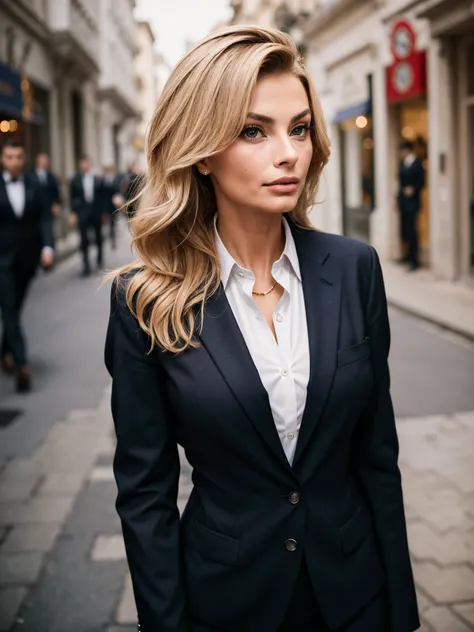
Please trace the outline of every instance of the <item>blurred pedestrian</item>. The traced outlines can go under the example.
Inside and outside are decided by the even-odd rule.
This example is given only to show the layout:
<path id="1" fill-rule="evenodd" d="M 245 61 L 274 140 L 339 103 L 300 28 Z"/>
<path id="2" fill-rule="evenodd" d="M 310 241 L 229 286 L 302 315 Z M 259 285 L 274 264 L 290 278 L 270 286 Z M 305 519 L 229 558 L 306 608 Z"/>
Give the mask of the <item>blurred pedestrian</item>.
<path id="1" fill-rule="evenodd" d="M 131 163 L 128 167 L 121 183 L 121 189 L 120 191 L 124 201 L 126 215 L 130 218 L 134 216 L 136 209 L 136 198 L 140 190 L 140 184 L 143 176 L 139 171 L 136 163 Z"/>
<path id="2" fill-rule="evenodd" d="M 31 388 L 31 373 L 27 358 L 26 345 L 20 321 L 22 311 L 28 288 L 36 272 L 39 262 L 46 270 L 52 267 L 54 259 L 52 220 L 50 207 L 36 178 L 24 172 L 26 159 L 24 146 L 18 141 L 5 142 L 1 151 L 2 176 L 0 180 L 0 308 L 2 313 L 3 331 L 1 354 L 3 370 L 8 373 L 16 373 L 16 387 L 18 392 L 28 392 Z"/>
<path id="3" fill-rule="evenodd" d="M 141 631 L 344 632 L 411 632 L 419 627 L 416 596 L 408 548 L 388 362 L 390 331 L 380 262 L 374 249 L 360 242 L 314 230 L 308 217 L 329 152 L 329 141 L 319 101 L 292 38 L 274 29 L 234 26 L 213 34 L 188 52 L 173 71 L 162 92 L 150 127 L 147 180 L 139 207 L 130 224 L 134 246 L 140 258 L 115 273 L 104 359 L 113 380 L 112 409 L 117 438 L 114 469 L 118 490 L 116 506 L 120 516 Z M 182 446 L 193 471 L 193 490 L 180 518 L 177 502 L 180 468 L 178 444 Z"/>
<path id="4" fill-rule="evenodd" d="M 120 188 L 121 178 L 115 171 L 114 167 L 109 165 L 103 168 L 103 185 L 102 189 L 104 201 L 103 202 L 103 209 L 109 225 L 109 234 L 112 249 L 116 249 L 116 236 L 118 215 L 117 210 L 123 203 L 123 199 L 120 193 Z"/>
<path id="5" fill-rule="evenodd" d="M 89 254 L 90 242 L 90 232 L 93 232 L 97 249 L 97 266 L 99 270 L 103 269 L 103 217 L 105 212 L 104 208 L 103 187 L 102 179 L 92 173 L 92 159 L 85 154 L 79 161 L 79 172 L 70 180 L 70 190 L 71 225 L 77 227 L 80 234 L 83 265 L 81 276 L 86 277 L 91 273 Z"/>
<path id="6" fill-rule="evenodd" d="M 54 218 L 58 218 L 61 213 L 61 200 L 57 178 L 50 170 L 50 162 L 48 154 L 43 151 L 36 156 L 34 174 L 40 184 L 45 195 L 52 214 Z"/>
<path id="7" fill-rule="evenodd" d="M 410 141 L 404 141 L 400 148 L 399 188 L 398 201 L 400 217 L 401 239 L 404 252 L 400 262 L 409 264 L 409 271 L 416 271 L 419 267 L 419 242 L 417 221 L 421 205 L 421 192 L 425 185 L 425 175 L 422 163 L 414 151 L 414 143 Z"/>

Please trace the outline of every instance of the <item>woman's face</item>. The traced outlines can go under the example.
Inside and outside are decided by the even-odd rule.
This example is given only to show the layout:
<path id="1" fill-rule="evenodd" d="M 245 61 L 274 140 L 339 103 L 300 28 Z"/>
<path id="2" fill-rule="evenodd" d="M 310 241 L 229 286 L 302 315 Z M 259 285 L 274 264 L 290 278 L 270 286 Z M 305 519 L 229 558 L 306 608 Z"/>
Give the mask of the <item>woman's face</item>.
<path id="1" fill-rule="evenodd" d="M 290 73 L 264 76 L 259 80 L 253 92 L 246 123 L 239 138 L 227 149 L 218 155 L 210 157 L 200 164 L 200 171 L 209 170 L 214 185 L 219 213 L 228 210 L 279 214 L 293 210 L 303 189 L 313 152 L 310 130 L 312 118 L 306 92 L 300 80 Z"/>

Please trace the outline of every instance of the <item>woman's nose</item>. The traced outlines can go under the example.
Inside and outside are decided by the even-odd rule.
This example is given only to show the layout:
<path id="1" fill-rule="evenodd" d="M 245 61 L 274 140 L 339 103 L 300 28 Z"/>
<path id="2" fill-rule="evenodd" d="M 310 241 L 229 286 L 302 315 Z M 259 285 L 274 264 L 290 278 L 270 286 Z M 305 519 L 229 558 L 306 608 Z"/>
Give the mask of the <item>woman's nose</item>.
<path id="1" fill-rule="evenodd" d="M 281 166 L 286 164 L 292 166 L 297 162 L 298 158 L 298 154 L 293 144 L 291 139 L 285 134 L 285 138 L 276 139 L 276 148 L 275 153 L 274 166 Z"/>

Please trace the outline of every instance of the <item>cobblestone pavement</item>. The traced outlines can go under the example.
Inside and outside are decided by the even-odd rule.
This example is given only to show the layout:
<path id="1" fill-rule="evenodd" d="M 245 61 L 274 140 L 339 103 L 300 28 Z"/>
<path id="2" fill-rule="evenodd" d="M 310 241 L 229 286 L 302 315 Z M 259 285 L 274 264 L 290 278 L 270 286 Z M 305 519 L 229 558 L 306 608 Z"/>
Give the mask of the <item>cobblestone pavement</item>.
<path id="1" fill-rule="evenodd" d="M 135 629 L 136 613 L 119 523 L 114 511 L 115 486 L 111 466 L 114 443 L 107 391 L 96 410 L 74 410 L 52 427 L 44 443 L 28 458 L 13 459 L 0 475 L 0 630 L 16 632 L 130 632 Z M 458 414 L 400 419 L 398 423 L 401 451 L 401 460 L 410 543 L 424 632 L 466 632 L 474 629 L 474 464 L 472 456 L 474 441 L 474 411 Z M 192 486 L 190 468 L 183 456 L 179 500 L 182 511 Z"/>

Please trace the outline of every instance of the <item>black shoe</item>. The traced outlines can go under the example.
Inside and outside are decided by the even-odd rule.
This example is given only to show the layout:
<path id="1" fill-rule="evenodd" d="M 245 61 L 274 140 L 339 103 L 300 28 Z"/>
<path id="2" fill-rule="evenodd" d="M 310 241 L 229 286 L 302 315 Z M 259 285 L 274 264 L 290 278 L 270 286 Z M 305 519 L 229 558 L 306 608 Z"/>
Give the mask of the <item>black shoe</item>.
<path id="1" fill-rule="evenodd" d="M 2 357 L 1 361 L 1 365 L 2 369 L 5 374 L 13 374 L 15 369 L 15 365 L 13 357 L 11 353 L 5 353 Z"/>
<path id="2" fill-rule="evenodd" d="M 18 370 L 16 377 L 16 391 L 19 393 L 26 393 L 31 391 L 31 375 L 28 367 L 23 367 Z"/>
<path id="3" fill-rule="evenodd" d="M 90 269 L 88 268 L 84 268 L 86 269 L 83 269 L 80 275 L 81 278 L 85 278 L 90 276 Z"/>
<path id="4" fill-rule="evenodd" d="M 420 264 L 416 263 L 411 263 L 408 269 L 409 272 L 414 272 L 418 270 L 421 267 Z"/>
<path id="5" fill-rule="evenodd" d="M 405 265 L 405 264 L 409 263 L 409 261 L 408 257 L 404 257 L 397 259 L 396 262 L 397 263 L 401 265 Z"/>

